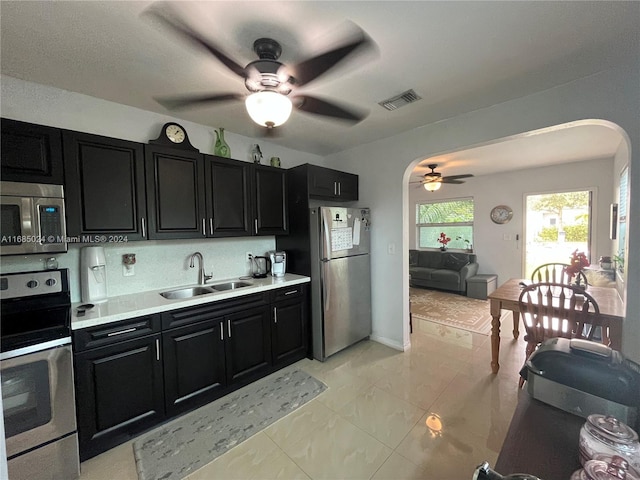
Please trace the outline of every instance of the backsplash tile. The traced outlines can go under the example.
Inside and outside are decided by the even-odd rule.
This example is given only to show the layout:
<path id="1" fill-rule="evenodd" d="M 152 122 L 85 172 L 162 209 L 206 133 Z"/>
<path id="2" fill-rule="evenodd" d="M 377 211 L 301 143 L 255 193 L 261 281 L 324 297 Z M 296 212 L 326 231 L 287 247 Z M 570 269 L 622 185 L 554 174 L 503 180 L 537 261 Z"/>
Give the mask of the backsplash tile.
<path id="1" fill-rule="evenodd" d="M 257 255 L 264 255 L 267 251 L 275 249 L 275 239 L 271 236 L 265 237 L 243 237 L 219 239 L 146 241 L 114 244 L 103 244 L 105 250 L 107 283 L 107 292 L 110 297 L 170 287 L 196 284 L 198 279 L 197 266 L 193 269 L 189 268 L 189 256 L 198 250 L 203 255 L 205 271 L 208 275 L 213 274 L 213 281 L 240 277 L 250 273 L 250 266 L 245 257 L 247 252 Z M 0 272 L 6 273 L 41 270 L 45 270 L 45 259 L 53 256 L 57 257 L 59 268 L 69 268 L 72 302 L 81 301 L 80 280 L 80 251 L 83 245 L 70 245 L 67 254 L 44 255 L 4 256 L 0 258 Z M 135 275 L 125 277 L 123 273 L 122 254 L 132 253 L 136 254 Z"/>

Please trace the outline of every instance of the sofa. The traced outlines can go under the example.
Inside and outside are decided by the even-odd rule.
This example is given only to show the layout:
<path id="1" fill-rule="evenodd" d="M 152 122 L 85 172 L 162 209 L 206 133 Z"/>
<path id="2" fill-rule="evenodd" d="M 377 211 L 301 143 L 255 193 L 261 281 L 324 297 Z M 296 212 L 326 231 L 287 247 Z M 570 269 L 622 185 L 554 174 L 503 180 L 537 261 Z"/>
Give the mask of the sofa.
<path id="1" fill-rule="evenodd" d="M 467 280 L 477 274 L 479 266 L 476 255 L 472 253 L 433 250 L 427 251 L 409 250 L 409 260 L 410 286 L 415 287 L 422 287 L 453 291 L 466 294 L 467 286 Z"/>

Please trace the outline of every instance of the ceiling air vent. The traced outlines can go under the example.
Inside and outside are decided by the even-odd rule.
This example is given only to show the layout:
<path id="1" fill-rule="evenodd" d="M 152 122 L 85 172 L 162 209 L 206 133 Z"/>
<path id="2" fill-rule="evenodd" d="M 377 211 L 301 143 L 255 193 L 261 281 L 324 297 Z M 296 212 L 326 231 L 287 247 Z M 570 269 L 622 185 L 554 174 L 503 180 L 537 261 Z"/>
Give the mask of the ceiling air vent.
<path id="1" fill-rule="evenodd" d="M 379 102 L 379 105 L 390 111 L 395 110 L 408 104 L 416 101 L 422 98 L 416 94 L 414 90 L 410 89 L 395 97 Z"/>

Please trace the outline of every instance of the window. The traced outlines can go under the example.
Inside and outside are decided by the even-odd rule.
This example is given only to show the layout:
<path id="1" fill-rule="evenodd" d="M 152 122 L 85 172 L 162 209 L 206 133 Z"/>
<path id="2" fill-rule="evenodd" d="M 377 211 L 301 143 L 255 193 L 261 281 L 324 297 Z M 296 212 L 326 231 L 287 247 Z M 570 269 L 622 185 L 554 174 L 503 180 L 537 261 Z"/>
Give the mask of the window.
<path id="1" fill-rule="evenodd" d="M 436 241 L 442 231 L 452 240 L 447 244 L 448 248 L 468 249 L 472 247 L 473 241 L 474 201 L 469 197 L 468 199 L 451 200 L 426 203 L 416 205 L 416 220 L 417 242 L 418 248 L 438 248 L 442 246 Z"/>

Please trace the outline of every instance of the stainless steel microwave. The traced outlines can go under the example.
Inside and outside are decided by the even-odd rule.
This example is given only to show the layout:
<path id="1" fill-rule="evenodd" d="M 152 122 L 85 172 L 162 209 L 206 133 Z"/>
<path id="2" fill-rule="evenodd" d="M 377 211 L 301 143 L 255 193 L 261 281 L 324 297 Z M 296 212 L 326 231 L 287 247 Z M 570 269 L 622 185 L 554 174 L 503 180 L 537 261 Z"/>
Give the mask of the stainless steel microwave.
<path id="1" fill-rule="evenodd" d="M 57 185 L 11 182 L 0 182 L 0 207 L 1 211 L 0 248 L 0 255 L 41 254 L 67 252 L 67 247 L 63 185 Z"/>

